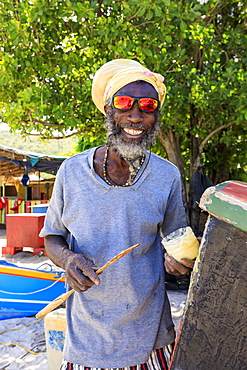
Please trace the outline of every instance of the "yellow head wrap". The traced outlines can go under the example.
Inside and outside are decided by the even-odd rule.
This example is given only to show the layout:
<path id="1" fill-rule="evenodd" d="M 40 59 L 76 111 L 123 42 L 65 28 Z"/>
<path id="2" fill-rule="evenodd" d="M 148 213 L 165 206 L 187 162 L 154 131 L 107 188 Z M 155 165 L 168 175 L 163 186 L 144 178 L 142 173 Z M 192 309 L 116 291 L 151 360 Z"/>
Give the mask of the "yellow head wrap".
<path id="1" fill-rule="evenodd" d="M 162 75 L 152 72 L 148 69 L 144 67 L 138 62 L 133 60 L 127 59 L 117 59 L 106 63 L 97 71 L 94 77 L 92 87 L 92 98 L 95 104 L 100 111 L 105 115 L 104 107 L 108 100 L 110 98 L 120 89 L 126 85 L 130 83 L 134 82 L 138 80 L 142 80 L 150 83 L 154 87 L 158 94 L 159 100 L 161 105 L 163 104 L 166 92 L 166 88 L 164 84 L 163 85 L 164 78 Z"/>

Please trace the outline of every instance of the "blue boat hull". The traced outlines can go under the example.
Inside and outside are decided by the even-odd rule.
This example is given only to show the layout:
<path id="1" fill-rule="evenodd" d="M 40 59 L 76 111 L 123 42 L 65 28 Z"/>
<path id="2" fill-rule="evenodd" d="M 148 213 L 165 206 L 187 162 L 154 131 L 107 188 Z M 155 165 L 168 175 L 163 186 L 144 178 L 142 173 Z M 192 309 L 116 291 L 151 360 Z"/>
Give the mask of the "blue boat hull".
<path id="1" fill-rule="evenodd" d="M 0 261 L 0 320 L 14 318 L 33 316 L 48 304 L 66 291 L 65 286 L 65 281 L 60 272 L 46 272 L 48 271 L 29 269 L 20 267 L 7 263 L 4 261 Z"/>

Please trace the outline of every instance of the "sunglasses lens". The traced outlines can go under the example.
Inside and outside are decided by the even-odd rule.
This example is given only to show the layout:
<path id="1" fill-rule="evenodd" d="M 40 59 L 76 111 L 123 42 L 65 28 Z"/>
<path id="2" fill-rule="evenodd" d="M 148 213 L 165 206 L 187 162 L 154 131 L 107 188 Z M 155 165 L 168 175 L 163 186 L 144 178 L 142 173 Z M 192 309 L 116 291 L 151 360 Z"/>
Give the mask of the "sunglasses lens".
<path id="1" fill-rule="evenodd" d="M 149 112 L 153 112 L 157 109 L 158 105 L 158 101 L 156 99 L 150 98 L 140 98 L 140 108 L 144 111 Z"/>
<path id="2" fill-rule="evenodd" d="M 114 96 L 113 99 L 113 104 L 114 108 L 121 110 L 130 110 L 132 107 L 135 100 L 138 100 L 139 104 L 139 108 L 143 111 L 148 112 L 153 112 L 158 108 L 159 104 L 158 100 L 155 99 L 150 97 L 136 98 L 131 97 L 131 96 L 124 95 L 120 95 L 118 96 Z"/>
<path id="3" fill-rule="evenodd" d="M 117 109 L 123 110 L 127 110 L 131 109 L 134 99 L 134 98 L 127 96 L 115 96 L 113 100 L 113 106 Z"/>

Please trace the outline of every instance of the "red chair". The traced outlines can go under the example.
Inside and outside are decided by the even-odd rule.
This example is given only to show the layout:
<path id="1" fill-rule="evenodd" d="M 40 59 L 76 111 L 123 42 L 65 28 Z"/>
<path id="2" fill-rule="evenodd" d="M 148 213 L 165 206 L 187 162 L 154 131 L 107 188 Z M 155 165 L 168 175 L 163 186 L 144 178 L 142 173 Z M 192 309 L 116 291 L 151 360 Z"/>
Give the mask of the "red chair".
<path id="1" fill-rule="evenodd" d="M 9 209 L 15 212 L 13 213 L 18 213 L 19 209 L 19 207 L 22 203 L 24 200 L 25 199 L 17 198 L 16 198 L 14 202 L 14 206 Z"/>
<path id="2" fill-rule="evenodd" d="M 8 198 L 2 197 L 0 199 L 0 210 L 4 209 L 7 205 L 8 202 L 7 199 Z"/>

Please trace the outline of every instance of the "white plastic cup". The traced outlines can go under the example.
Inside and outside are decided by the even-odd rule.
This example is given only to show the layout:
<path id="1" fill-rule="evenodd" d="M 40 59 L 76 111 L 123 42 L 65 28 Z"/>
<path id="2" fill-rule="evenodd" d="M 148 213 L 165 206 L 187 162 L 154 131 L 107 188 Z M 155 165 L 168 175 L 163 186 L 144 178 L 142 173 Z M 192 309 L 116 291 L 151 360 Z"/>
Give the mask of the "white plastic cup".
<path id="1" fill-rule="evenodd" d="M 163 238 L 162 243 L 168 254 L 178 261 L 184 258 L 192 260 L 197 256 L 199 248 L 199 243 L 190 226 L 178 229 L 170 234 Z"/>

